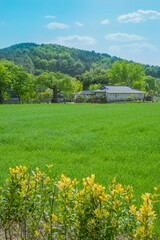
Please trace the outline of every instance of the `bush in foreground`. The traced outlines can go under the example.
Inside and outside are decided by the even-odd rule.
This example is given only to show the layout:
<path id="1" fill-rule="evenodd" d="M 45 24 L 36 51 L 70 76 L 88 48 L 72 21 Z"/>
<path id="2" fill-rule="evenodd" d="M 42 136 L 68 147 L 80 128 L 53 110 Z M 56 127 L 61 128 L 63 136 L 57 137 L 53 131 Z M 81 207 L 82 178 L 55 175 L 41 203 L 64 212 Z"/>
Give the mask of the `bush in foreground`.
<path id="1" fill-rule="evenodd" d="M 51 240 L 54 239 L 104 239 L 153 239 L 154 222 L 156 215 L 153 209 L 153 205 L 158 196 L 157 192 L 158 188 L 155 186 L 153 194 L 147 193 L 142 195 L 143 203 L 138 210 L 134 204 L 133 193 L 133 188 L 130 186 L 124 187 L 120 184 L 116 184 L 116 180 L 114 178 L 106 193 L 104 186 L 95 183 L 95 175 L 83 179 L 82 184 L 84 186 L 79 189 L 77 179 L 72 180 L 63 174 L 59 177 L 52 179 L 51 169 L 53 164 L 48 167 L 48 173 L 42 173 L 38 168 L 30 174 L 27 174 L 27 168 L 21 166 L 14 169 L 10 169 L 9 177 L 6 181 L 6 185 L 4 189 L 0 188 L 0 239 L 22 239 L 26 240 L 45 239 Z"/>

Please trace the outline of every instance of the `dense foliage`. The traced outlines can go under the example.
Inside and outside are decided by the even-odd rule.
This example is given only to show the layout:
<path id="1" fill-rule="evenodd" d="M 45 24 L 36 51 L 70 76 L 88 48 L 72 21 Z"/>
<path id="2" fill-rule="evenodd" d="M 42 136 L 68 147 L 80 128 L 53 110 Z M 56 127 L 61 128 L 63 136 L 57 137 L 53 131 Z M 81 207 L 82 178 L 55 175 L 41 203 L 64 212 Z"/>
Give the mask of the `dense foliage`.
<path id="1" fill-rule="evenodd" d="M 153 239 L 154 222 L 156 215 L 153 206 L 156 201 L 158 196 L 157 192 L 158 188 L 155 186 L 153 194 L 147 193 L 142 195 L 143 202 L 139 209 L 134 205 L 133 190 L 132 186 L 128 186 L 124 187 L 120 184 L 116 184 L 116 180 L 114 177 L 106 192 L 105 187 L 96 183 L 94 174 L 89 177 L 83 179 L 82 184 L 83 186 L 81 190 L 77 179 L 72 180 L 63 174 L 59 177 L 52 177 L 51 169 L 54 166 L 49 164 L 47 174 L 40 171 L 38 167 L 30 174 L 27 173 L 27 168 L 20 166 L 15 169 L 10 168 L 10 172 L 9 176 L 6 180 L 6 186 L 4 190 L 0 189 L 0 219 L 1 239 L 18 239 L 31 240 L 41 239 L 45 240 L 62 239 L 78 240 L 83 239 L 91 239 L 95 240 L 100 239 L 131 239 L 137 240 L 146 239 Z"/>
<path id="2" fill-rule="evenodd" d="M 8 48 L 2 49 L 0 51 L 0 60 L 5 59 L 9 61 L 13 61 L 16 65 L 23 66 L 26 71 L 33 73 L 37 75 L 42 72 L 48 70 L 48 71 L 57 72 L 59 71 L 63 73 L 68 74 L 72 76 L 80 75 L 86 71 L 88 71 L 92 68 L 94 69 L 98 67 L 106 70 L 111 68 L 113 63 L 118 60 L 121 61 L 123 60 L 116 57 L 111 57 L 110 55 L 106 54 L 95 53 L 94 51 L 89 51 L 81 50 L 73 48 L 69 48 L 62 46 L 54 44 L 43 44 L 39 45 L 34 43 L 23 43 L 21 44 L 14 45 Z M 145 73 L 146 75 L 150 75 L 156 78 L 160 78 L 160 67 L 154 66 L 144 65 Z"/>
<path id="3" fill-rule="evenodd" d="M 82 84 L 77 80 L 68 75 L 59 72 L 55 73 L 51 72 L 44 72 L 36 78 L 33 74 L 29 74 L 28 72 L 24 71 L 22 67 L 19 67 L 12 62 L 8 61 L 0 61 L 0 103 L 2 104 L 9 97 L 18 97 L 20 103 L 27 102 L 29 103 L 35 99 L 37 100 L 38 93 L 48 92 L 48 89 L 52 90 L 52 102 L 57 102 L 58 96 L 61 92 L 66 96 L 71 97 L 73 92 L 82 90 Z M 51 97 L 51 94 L 41 94 L 44 96 L 39 99 L 46 101 L 46 96 Z"/>
<path id="4" fill-rule="evenodd" d="M 52 102 L 57 102 L 58 97 L 72 97 L 72 93 L 82 90 L 94 89 L 97 88 L 103 84 L 110 85 L 129 85 L 133 88 L 145 91 L 152 95 L 160 95 L 160 78 L 158 78 L 160 72 L 158 67 L 152 67 L 134 63 L 112 57 L 107 54 L 103 54 L 71 48 L 50 44 L 46 44 L 39 45 L 32 43 L 25 43 L 12 46 L 12 47 L 0 50 L 0 103 L 2 103 L 9 97 L 18 97 L 20 102 L 30 102 L 37 98 L 37 94 L 50 90 L 52 93 Z M 39 97 L 41 100 L 46 98 Z"/>
<path id="5" fill-rule="evenodd" d="M 0 103 L 3 103 L 5 99 L 6 99 L 13 94 L 17 96 L 18 97 L 20 102 L 28 101 L 29 102 L 32 100 L 35 95 L 34 86 L 34 79 L 32 75 L 24 71 L 22 67 L 19 67 L 11 62 L 7 61 L 0 61 L 0 76 L 1 74 L 0 81 Z"/>
<path id="6" fill-rule="evenodd" d="M 103 54 L 95 53 L 94 51 L 90 52 L 91 51 L 80 50 L 72 48 L 71 49 L 63 46 L 48 44 L 37 45 L 35 44 L 23 43 L 25 44 L 20 44 L 12 46 L 12 47 L 0 50 L 0 59 L 5 59 L 11 61 L 20 66 L 23 65 L 24 69 L 29 72 L 38 75 L 44 71 L 49 70 L 47 71 L 57 72 L 59 71 L 63 73 L 68 74 L 71 76 L 79 75 L 90 69 L 92 66 L 95 67 L 101 65 L 107 67 L 111 67 L 111 63 L 116 59 L 111 57 L 107 54 Z"/>

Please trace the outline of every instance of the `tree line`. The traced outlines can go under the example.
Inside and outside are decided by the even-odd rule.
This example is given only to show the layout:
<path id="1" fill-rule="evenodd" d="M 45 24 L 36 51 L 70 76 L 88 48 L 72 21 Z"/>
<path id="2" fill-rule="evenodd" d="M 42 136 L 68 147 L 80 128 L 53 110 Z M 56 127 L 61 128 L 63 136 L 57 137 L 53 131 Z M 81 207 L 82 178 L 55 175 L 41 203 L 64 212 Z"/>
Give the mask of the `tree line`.
<path id="1" fill-rule="evenodd" d="M 39 45 L 34 43 L 23 43 L 21 44 L 14 45 L 8 48 L 2 49 L 0 51 L 0 60 L 4 60 L 12 61 L 19 66 L 23 66 L 24 70 L 37 76 L 46 71 L 53 72 L 61 72 L 65 74 L 69 74 L 70 76 L 75 77 L 76 75 L 80 75 L 91 69 L 102 68 L 100 69 L 106 70 L 111 69 L 114 62 L 118 61 L 122 62 L 123 60 L 116 57 L 112 57 L 108 54 L 102 54 L 91 51 L 81 50 L 73 48 L 69 48 L 62 46 L 54 44 L 43 44 Z M 144 68 L 145 74 L 156 78 L 160 78 L 160 67 L 147 65 L 142 65 Z M 132 62 L 126 61 L 129 63 L 134 63 Z"/>
<path id="2" fill-rule="evenodd" d="M 84 90 L 91 89 L 97 89 L 100 85 L 104 84 L 109 85 L 127 85 L 135 89 L 145 91 L 149 94 L 155 95 L 158 96 L 160 95 L 160 78 L 156 78 L 149 75 L 147 75 L 146 76 L 144 67 L 140 64 L 133 63 L 133 62 L 129 63 L 125 60 L 123 61 L 115 61 L 112 65 L 111 69 L 106 70 L 99 67 L 94 69 L 92 68 L 84 73 L 80 75 L 76 76 L 76 79 L 83 83 L 83 88 Z"/>
<path id="3" fill-rule="evenodd" d="M 0 50 L 0 59 L 3 59 L 11 61 L 18 65 L 22 65 L 26 71 L 35 75 L 40 75 L 43 71 L 57 72 L 61 72 L 65 74 L 68 74 L 73 77 L 83 73 L 91 68 L 93 64 L 97 64 L 101 61 L 103 62 L 106 58 L 108 62 L 108 68 L 111 64 L 110 55 L 106 54 L 102 55 L 103 54 L 98 54 L 93 51 L 92 52 L 88 51 L 75 49 L 73 48 L 69 49 L 69 48 L 57 45 L 50 44 L 46 44 L 38 45 L 33 43 L 29 44 L 25 43 L 24 44 L 20 44 L 12 46 L 8 48 Z"/>
<path id="4" fill-rule="evenodd" d="M 58 72 L 57 73 L 51 72 L 45 72 L 36 77 L 36 76 L 25 71 L 23 68 L 16 65 L 12 62 L 8 61 L 0 61 L 0 104 L 4 103 L 5 100 L 10 97 L 18 97 L 20 103 L 29 102 L 35 100 L 39 101 L 42 97 L 44 100 L 47 96 L 52 98 L 52 102 L 57 102 L 58 95 L 64 96 L 71 97 L 73 92 L 82 90 L 83 86 L 79 81 L 69 75 Z"/>
<path id="5" fill-rule="evenodd" d="M 140 65 L 142 64 L 129 63 L 126 61 L 117 61 L 113 63 L 111 69 L 106 70 L 99 67 L 95 68 L 92 68 L 88 71 L 86 71 L 80 75 L 73 77 L 68 74 L 65 74 L 60 72 L 44 71 L 40 74 L 36 76 L 24 70 L 24 68 L 16 65 L 10 61 L 0 61 L 0 103 L 2 104 L 7 98 L 11 97 L 15 97 L 19 98 L 19 103 L 35 101 L 39 102 L 44 101 L 51 97 L 51 103 L 57 102 L 58 97 L 64 98 L 67 97 L 72 97 L 72 92 L 77 92 L 83 90 L 91 90 L 98 89 L 102 84 L 111 85 L 128 85 L 133 88 L 147 92 L 159 96 L 160 94 L 160 78 L 155 78 L 151 76 L 146 76 L 144 66 Z"/>
<path id="6" fill-rule="evenodd" d="M 103 84 L 110 85 L 128 85 L 136 89 L 145 91 L 149 93 L 151 92 L 158 96 L 160 95 L 160 67 L 139 64 L 116 58 L 106 54 L 100 54 L 93 51 L 77 50 L 79 49 L 69 48 L 53 44 L 46 44 L 38 45 L 34 43 L 25 43 L 12 46 L 8 48 L 0 50 L 0 103 L 3 103 L 8 97 L 18 97 L 20 102 L 43 101 L 50 97 L 52 98 L 52 102 L 56 102 L 58 97 L 72 97 L 72 93 L 82 90 L 92 90 L 98 88 Z"/>

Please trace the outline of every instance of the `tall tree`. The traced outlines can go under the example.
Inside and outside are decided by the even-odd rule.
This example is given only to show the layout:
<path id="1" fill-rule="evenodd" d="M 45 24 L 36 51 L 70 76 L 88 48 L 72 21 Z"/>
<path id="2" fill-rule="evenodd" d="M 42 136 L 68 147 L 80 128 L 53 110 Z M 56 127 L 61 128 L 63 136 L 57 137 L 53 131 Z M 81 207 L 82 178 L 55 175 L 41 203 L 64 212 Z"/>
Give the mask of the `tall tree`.
<path id="1" fill-rule="evenodd" d="M 79 78 L 79 74 L 76 78 L 82 81 L 83 81 L 83 85 L 84 89 L 89 89 L 89 86 L 92 84 L 99 84 L 97 83 L 104 84 L 108 84 L 108 81 L 107 70 L 102 69 L 98 67 L 99 68 L 94 69 L 90 69 L 90 71 L 86 71 L 83 75 L 82 73 L 82 78 Z"/>
<path id="2" fill-rule="evenodd" d="M 83 84 L 79 81 L 74 78 L 73 77 L 72 83 L 74 87 L 74 92 L 78 92 L 83 90 Z M 73 92 L 72 91 L 72 93 L 73 93 Z"/>
<path id="3" fill-rule="evenodd" d="M 15 74 L 13 82 L 13 86 L 12 88 L 14 92 L 18 97 L 20 102 L 22 103 L 25 102 L 31 102 L 33 99 L 35 95 L 34 86 L 34 84 L 32 75 L 27 73 L 28 72 L 21 71 L 17 71 Z"/>
<path id="4" fill-rule="evenodd" d="M 0 61 L 0 104 L 3 104 L 7 94 L 7 90 L 11 87 L 11 74 L 8 68 L 6 67 L 5 66 L 4 62 Z"/>
<path id="5" fill-rule="evenodd" d="M 108 78 L 110 83 L 114 85 L 115 84 L 120 83 L 118 84 L 122 83 L 122 66 L 121 62 L 117 61 L 112 65 L 112 69 L 109 69 L 108 72 Z"/>
<path id="6" fill-rule="evenodd" d="M 155 78 L 151 76 L 147 75 L 149 76 L 145 76 L 144 78 L 145 84 L 145 90 L 148 92 L 151 90 L 155 91 L 156 89 L 156 85 Z"/>
<path id="7" fill-rule="evenodd" d="M 132 87 L 134 87 L 134 82 L 139 82 L 142 84 L 140 85 L 143 89 L 141 89 L 137 88 L 137 89 L 142 90 L 144 90 L 144 82 L 143 79 L 145 75 L 144 68 L 142 65 L 133 63 L 129 63 L 128 66 L 129 69 L 128 72 L 129 85 Z"/>
<path id="8" fill-rule="evenodd" d="M 140 90 L 144 90 L 145 84 L 144 86 L 144 81 L 143 79 L 145 75 L 143 66 L 139 64 L 131 63 L 127 63 L 127 61 L 119 62 L 121 61 L 117 61 L 113 63 L 112 69 L 109 69 L 108 72 L 108 76 L 109 82 L 110 84 L 119 85 L 128 85 L 132 87 Z"/>
<path id="9" fill-rule="evenodd" d="M 98 84 L 92 84 L 89 86 L 89 90 L 92 90 L 90 91 L 98 89 L 102 86 L 99 82 Z"/>
<path id="10" fill-rule="evenodd" d="M 59 72 L 55 73 L 51 72 L 45 72 L 43 73 L 37 77 L 37 84 L 41 86 L 43 86 L 52 90 L 53 91 L 52 102 L 52 103 L 56 103 L 57 102 L 58 94 L 61 92 L 65 93 L 67 95 L 74 91 L 74 87 L 72 83 L 72 77 L 71 77 L 68 75 L 63 74 Z"/>
<path id="11" fill-rule="evenodd" d="M 155 94 L 158 96 L 160 96 L 160 78 L 156 78 L 155 81 L 155 88 L 156 86 Z"/>
<path id="12" fill-rule="evenodd" d="M 75 72 L 75 74 L 78 75 L 82 74 L 84 71 L 84 67 L 83 63 L 79 60 L 74 64 Z"/>
<path id="13" fill-rule="evenodd" d="M 5 67 L 7 67 L 10 72 L 11 76 L 11 88 L 14 93 L 19 99 L 19 100 L 21 103 L 26 101 L 28 102 L 32 101 L 35 94 L 34 88 L 34 84 L 32 75 L 24 71 L 23 68 L 16 65 L 12 62 L 6 61 L 4 63 Z"/>

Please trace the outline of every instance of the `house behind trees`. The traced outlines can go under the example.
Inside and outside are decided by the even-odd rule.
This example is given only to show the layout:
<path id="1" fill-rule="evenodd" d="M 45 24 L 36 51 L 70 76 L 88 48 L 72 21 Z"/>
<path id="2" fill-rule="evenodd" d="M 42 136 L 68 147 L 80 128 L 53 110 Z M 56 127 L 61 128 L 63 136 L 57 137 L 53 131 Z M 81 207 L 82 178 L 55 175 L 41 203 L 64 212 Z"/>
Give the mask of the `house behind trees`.
<path id="1" fill-rule="evenodd" d="M 90 96 L 93 98 L 102 98 L 106 99 L 106 102 L 110 102 L 125 101 L 129 99 L 129 98 L 133 100 L 143 100 L 145 92 L 143 91 L 138 90 L 134 89 L 128 86 L 118 86 L 102 85 L 100 88 L 92 91 L 84 91 L 76 93 L 74 93 L 75 97 L 75 99 L 79 97 L 78 96 L 82 95 L 85 100 L 86 96 Z"/>

